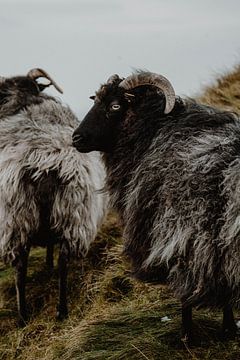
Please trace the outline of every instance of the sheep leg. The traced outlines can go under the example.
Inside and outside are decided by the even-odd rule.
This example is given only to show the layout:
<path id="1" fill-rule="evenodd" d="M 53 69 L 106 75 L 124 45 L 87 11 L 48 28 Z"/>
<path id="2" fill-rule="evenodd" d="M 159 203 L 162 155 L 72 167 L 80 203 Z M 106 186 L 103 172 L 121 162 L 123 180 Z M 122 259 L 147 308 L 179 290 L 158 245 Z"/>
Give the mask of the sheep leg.
<path id="1" fill-rule="evenodd" d="M 237 326 L 235 322 L 233 313 L 231 305 L 227 304 L 223 309 L 223 315 L 222 332 L 222 336 L 224 337 L 229 335 L 231 336 L 235 336 L 237 331 Z"/>
<path id="2" fill-rule="evenodd" d="M 69 252 L 66 244 L 62 243 L 60 250 L 58 262 L 59 278 L 59 302 L 57 308 L 57 319 L 60 320 L 66 319 L 68 315 L 67 300 L 67 276 L 68 270 Z"/>
<path id="3" fill-rule="evenodd" d="M 15 283 L 16 287 L 17 304 L 18 308 L 19 320 L 18 322 L 21 327 L 26 325 L 27 319 L 27 311 L 25 293 L 26 277 L 27 273 L 27 269 L 28 257 L 30 249 L 21 249 L 18 258 L 15 260 L 14 264 L 16 271 Z"/>
<path id="4" fill-rule="evenodd" d="M 190 306 L 183 306 L 182 304 L 182 336 L 181 341 L 182 339 L 183 343 L 190 343 L 192 340 L 192 307 Z"/>
<path id="5" fill-rule="evenodd" d="M 54 266 L 53 256 L 54 250 L 54 246 L 52 243 L 47 245 L 46 259 L 46 263 L 47 269 L 51 272 L 53 272 Z"/>

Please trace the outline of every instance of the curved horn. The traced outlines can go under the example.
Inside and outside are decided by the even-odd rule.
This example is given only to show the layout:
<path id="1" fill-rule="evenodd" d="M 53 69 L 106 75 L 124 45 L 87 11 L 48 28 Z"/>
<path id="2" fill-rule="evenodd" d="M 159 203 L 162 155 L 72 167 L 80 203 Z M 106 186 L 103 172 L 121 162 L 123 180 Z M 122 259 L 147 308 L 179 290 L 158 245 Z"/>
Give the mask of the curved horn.
<path id="1" fill-rule="evenodd" d="M 121 87 L 127 90 L 129 90 L 135 88 L 139 86 L 147 85 L 151 85 L 156 87 L 163 91 L 164 94 L 166 99 L 166 104 L 164 112 L 166 114 L 170 113 L 174 106 L 175 102 L 175 92 L 171 84 L 168 79 L 167 80 L 164 76 L 153 73 L 147 72 L 144 72 L 132 75 L 131 75 L 122 81 L 119 85 Z"/>
<path id="2" fill-rule="evenodd" d="M 111 84 L 115 82 L 117 80 L 119 80 L 119 76 L 116 74 L 114 74 L 108 78 L 107 83 L 107 84 Z"/>
<path id="3" fill-rule="evenodd" d="M 47 72 L 39 68 L 37 68 L 30 70 L 27 74 L 27 76 L 33 80 L 35 80 L 41 77 L 48 79 L 50 82 L 49 86 L 50 85 L 53 85 L 57 91 L 59 91 L 62 95 L 63 91 L 50 76 Z"/>

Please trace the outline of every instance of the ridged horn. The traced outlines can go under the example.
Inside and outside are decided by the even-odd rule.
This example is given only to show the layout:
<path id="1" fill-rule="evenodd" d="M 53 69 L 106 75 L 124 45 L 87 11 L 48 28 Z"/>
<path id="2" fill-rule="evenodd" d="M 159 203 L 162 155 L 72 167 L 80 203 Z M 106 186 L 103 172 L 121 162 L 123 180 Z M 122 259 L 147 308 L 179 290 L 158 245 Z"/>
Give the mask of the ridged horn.
<path id="1" fill-rule="evenodd" d="M 52 85 L 53 85 L 57 91 L 63 94 L 63 91 L 51 77 L 47 72 L 42 69 L 38 68 L 33 68 L 35 69 L 31 69 L 27 74 L 27 77 L 32 78 L 30 79 L 35 80 L 41 77 L 45 78 L 50 81 L 50 84 L 47 86 Z"/>
<path id="2" fill-rule="evenodd" d="M 168 79 L 167 79 L 163 76 L 158 74 L 147 72 L 144 72 L 132 75 L 129 76 L 118 85 L 126 90 L 129 90 L 135 88 L 139 86 L 147 85 L 151 85 L 156 87 L 163 91 L 164 94 L 166 99 L 166 104 L 164 112 L 166 114 L 170 113 L 173 108 L 175 104 L 175 92 L 171 84 Z"/>

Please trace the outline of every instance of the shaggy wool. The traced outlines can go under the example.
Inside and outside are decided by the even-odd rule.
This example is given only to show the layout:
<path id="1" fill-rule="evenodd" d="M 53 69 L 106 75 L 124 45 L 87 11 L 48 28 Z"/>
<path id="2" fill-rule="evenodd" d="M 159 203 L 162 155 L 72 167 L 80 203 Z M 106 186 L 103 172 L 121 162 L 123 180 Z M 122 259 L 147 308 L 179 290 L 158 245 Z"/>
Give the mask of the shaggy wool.
<path id="1" fill-rule="evenodd" d="M 5 261 L 13 261 L 18 254 L 20 246 L 28 246 L 32 241 L 39 245 L 46 245 L 49 239 L 38 239 L 37 235 L 41 227 L 48 226 L 57 238 L 65 239 L 73 256 L 85 255 L 96 235 L 97 230 L 105 215 L 107 204 L 107 196 L 101 190 L 104 184 L 105 170 L 98 153 L 80 154 L 72 145 L 71 135 L 78 124 L 77 119 L 70 109 L 54 99 L 42 96 L 43 100 L 36 104 L 26 106 L 15 114 L 6 115 L 6 106 L 0 114 L 0 252 Z M 48 225 L 41 220 L 49 215 Z M 45 235 L 49 234 L 46 230 Z"/>
<path id="2" fill-rule="evenodd" d="M 133 275 L 141 280 L 158 283 L 168 282 L 176 295 L 185 305 L 210 306 L 223 306 L 229 303 L 240 304 L 240 263 L 238 257 L 240 245 L 240 122 L 237 115 L 199 104 L 193 100 L 176 97 L 174 109 L 168 114 L 164 114 L 165 98 L 162 93 L 148 86 L 142 86 L 129 90 L 131 99 L 119 85 L 122 79 L 115 75 L 114 80 L 101 86 L 96 95 L 94 105 L 75 132 L 75 146 L 81 151 L 101 149 L 104 153 L 103 158 L 105 162 L 107 174 L 107 189 L 110 194 L 111 204 L 120 214 L 124 230 L 124 252 L 131 261 Z M 77 136 L 85 136 L 89 135 L 85 144 L 77 143 Z M 112 104 L 119 104 L 117 111 L 112 110 Z"/>

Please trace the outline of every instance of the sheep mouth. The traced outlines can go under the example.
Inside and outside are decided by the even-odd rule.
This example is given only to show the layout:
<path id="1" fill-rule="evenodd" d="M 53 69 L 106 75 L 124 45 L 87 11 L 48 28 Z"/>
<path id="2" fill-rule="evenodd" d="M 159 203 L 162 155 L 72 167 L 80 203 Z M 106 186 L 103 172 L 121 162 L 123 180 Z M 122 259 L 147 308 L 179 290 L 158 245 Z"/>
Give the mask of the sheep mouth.
<path id="1" fill-rule="evenodd" d="M 76 142 L 73 141 L 72 145 L 80 152 L 83 153 L 87 153 L 95 150 L 94 148 L 89 146 L 85 146 Z"/>

